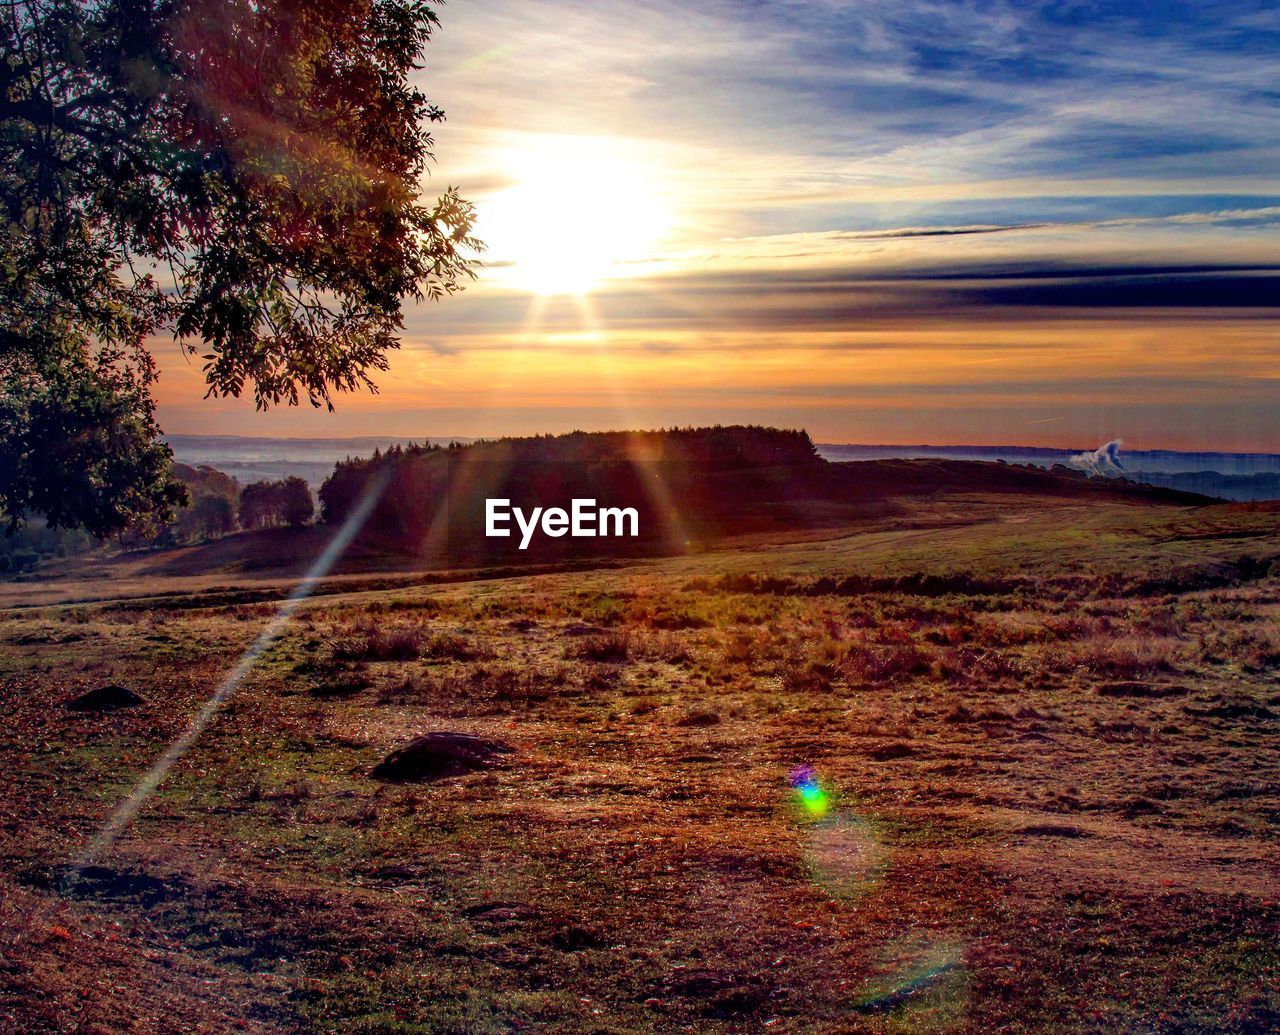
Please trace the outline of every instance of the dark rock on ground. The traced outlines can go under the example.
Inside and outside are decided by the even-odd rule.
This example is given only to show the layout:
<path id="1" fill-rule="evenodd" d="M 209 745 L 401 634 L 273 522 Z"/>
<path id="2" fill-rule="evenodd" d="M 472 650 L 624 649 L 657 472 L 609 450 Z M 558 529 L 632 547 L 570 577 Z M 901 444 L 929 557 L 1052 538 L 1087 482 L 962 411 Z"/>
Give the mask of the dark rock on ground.
<path id="1" fill-rule="evenodd" d="M 511 754 L 513 749 L 504 743 L 464 733 L 449 731 L 439 731 L 427 734 L 394 751 L 371 771 L 372 778 L 394 782 L 429 781 L 495 767 L 501 763 L 501 756 Z"/>
<path id="2" fill-rule="evenodd" d="M 111 684 L 87 692 L 67 702 L 66 709 L 76 711 L 99 712 L 139 706 L 145 703 L 145 699 L 133 691 L 119 685 Z"/>

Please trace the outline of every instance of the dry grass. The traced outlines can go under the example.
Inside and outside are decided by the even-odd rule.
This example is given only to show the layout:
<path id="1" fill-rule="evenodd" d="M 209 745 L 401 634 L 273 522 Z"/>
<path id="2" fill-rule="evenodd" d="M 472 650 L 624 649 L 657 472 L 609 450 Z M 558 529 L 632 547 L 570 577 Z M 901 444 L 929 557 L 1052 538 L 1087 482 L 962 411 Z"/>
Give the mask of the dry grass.
<path id="1" fill-rule="evenodd" d="M 1270 568 L 1239 559 L 1244 532 L 1258 558 L 1277 553 L 1280 537 L 1264 518 L 1117 509 L 1075 514 L 1030 510 L 1023 521 L 738 551 L 617 570 L 340 594 L 312 601 L 102 864 L 69 890 L 58 883 L 62 868 L 252 641 L 273 606 L 192 595 L 177 609 L 146 600 L 9 614 L 0 651 L 5 822 L 0 840 L 0 1027 L 17 1031 L 612 1032 L 1133 1032 L 1254 1035 L 1275 1030 L 1279 1010 L 1280 762 L 1274 748 L 1280 713 L 1280 586 Z M 503 767 L 430 784 L 382 785 L 367 774 L 390 749 L 437 728 L 489 736 L 517 747 Z M 102 716 L 64 713 L 62 700 L 110 680 L 140 689 L 143 708 Z M 1105 534 L 1111 567 L 1092 567 Z"/>

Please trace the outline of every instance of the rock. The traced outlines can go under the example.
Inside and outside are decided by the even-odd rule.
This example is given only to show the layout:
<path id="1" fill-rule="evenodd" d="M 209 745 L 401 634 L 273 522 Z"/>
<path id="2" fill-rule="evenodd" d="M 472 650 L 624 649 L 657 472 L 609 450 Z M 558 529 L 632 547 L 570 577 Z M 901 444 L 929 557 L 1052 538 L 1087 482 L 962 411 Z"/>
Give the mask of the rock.
<path id="1" fill-rule="evenodd" d="M 390 754 L 371 771 L 372 778 L 393 782 L 430 781 L 495 767 L 500 764 L 500 756 L 510 754 L 513 750 L 509 745 L 464 733 L 451 731 L 438 731 L 419 737 Z"/>
<path id="2" fill-rule="evenodd" d="M 67 702 L 65 706 L 68 710 L 90 712 L 103 712 L 145 704 L 145 699 L 133 691 L 119 685 L 111 684 L 87 692 Z"/>

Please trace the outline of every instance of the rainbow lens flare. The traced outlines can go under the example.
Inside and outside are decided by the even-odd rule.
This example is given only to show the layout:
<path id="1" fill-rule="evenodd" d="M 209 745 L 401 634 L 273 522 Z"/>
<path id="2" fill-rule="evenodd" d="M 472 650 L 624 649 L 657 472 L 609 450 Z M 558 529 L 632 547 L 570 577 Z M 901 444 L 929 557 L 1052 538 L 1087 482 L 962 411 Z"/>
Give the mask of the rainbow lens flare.
<path id="1" fill-rule="evenodd" d="M 921 933 L 902 937 L 886 945 L 873 969 L 853 1003 L 854 1011 L 864 1014 L 893 1014 L 912 1030 L 943 1032 L 961 1025 L 966 1013 L 968 981 L 964 966 L 962 948 L 959 942 L 933 937 Z"/>
<path id="2" fill-rule="evenodd" d="M 968 1012 L 969 982 L 961 939 L 947 933 L 930 929 L 890 935 L 861 962 L 857 988 L 845 1007 L 854 1015 L 883 1015 L 875 1030 L 943 1032 L 965 1028 Z M 802 816 L 799 832 L 809 879 L 830 896 L 832 905 L 842 904 L 854 909 L 884 893 L 897 868 L 910 862 L 896 857 L 875 818 L 858 814 L 854 799 L 835 795 L 810 765 L 795 767 L 788 775 L 795 806 Z M 863 1030 L 872 1022 L 863 1020 L 855 1030 Z"/>
<path id="3" fill-rule="evenodd" d="M 852 902 L 873 892 L 882 881 L 890 860 L 890 850 L 881 840 L 873 824 L 848 810 L 837 810 L 809 825 L 804 832 L 805 861 L 811 879 L 837 901 Z"/>
<path id="4" fill-rule="evenodd" d="M 829 811 L 831 804 L 830 795 L 822 786 L 813 768 L 808 766 L 803 766 L 792 771 L 790 781 L 795 791 L 796 799 L 805 813 L 814 818 L 821 818 Z"/>

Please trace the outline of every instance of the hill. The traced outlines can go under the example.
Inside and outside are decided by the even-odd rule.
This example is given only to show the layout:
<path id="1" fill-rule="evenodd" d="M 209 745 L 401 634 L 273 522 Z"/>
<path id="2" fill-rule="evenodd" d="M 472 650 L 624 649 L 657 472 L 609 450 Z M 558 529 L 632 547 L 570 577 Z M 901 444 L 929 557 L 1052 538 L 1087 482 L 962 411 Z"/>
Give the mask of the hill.
<path id="1" fill-rule="evenodd" d="M 384 482 L 379 501 L 360 534 L 333 567 L 332 589 L 420 581 L 424 572 L 471 571 L 498 574 L 657 556 L 760 549 L 867 533 L 915 535 L 1001 517 L 1040 524 L 1044 514 L 1068 504 L 1110 524 L 1126 511 L 1195 509 L 1205 515 L 1225 510 L 1205 497 L 1111 479 L 1091 478 L 1065 468 L 929 458 L 831 462 L 819 458 L 806 433 L 762 428 L 730 427 L 498 440 L 463 447 L 411 446 L 339 463 L 321 490 L 325 526 L 243 532 L 192 545 L 106 556 L 98 554 L 46 562 L 27 575 L 12 575 L 0 592 L 0 606 L 210 592 L 232 600 L 254 599 L 304 575 L 333 538 L 334 529 L 374 479 Z M 510 499 L 512 507 L 568 506 L 573 498 L 596 499 L 601 507 L 636 508 L 638 536 L 584 538 L 533 536 L 523 551 L 515 521 L 506 522 L 511 538 L 485 536 L 485 502 L 487 498 Z"/>
<path id="2" fill-rule="evenodd" d="M 1091 479 L 1071 469 L 935 459 L 832 462 L 820 458 L 806 432 L 757 427 L 728 427 L 569 435 L 499 440 L 465 446 L 396 448 L 370 457 L 339 462 L 320 490 L 324 521 L 340 524 L 367 493 L 381 492 L 361 535 L 362 542 L 423 556 L 444 550 L 454 559 L 543 558 L 681 552 L 744 534 L 836 526 L 894 515 L 903 500 L 963 494 L 1010 494 L 1196 505 L 1211 498 L 1112 479 Z M 634 536 L 491 535 L 486 500 L 501 500 L 529 515 L 536 507 L 569 510 L 575 498 L 636 515 Z"/>

